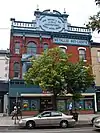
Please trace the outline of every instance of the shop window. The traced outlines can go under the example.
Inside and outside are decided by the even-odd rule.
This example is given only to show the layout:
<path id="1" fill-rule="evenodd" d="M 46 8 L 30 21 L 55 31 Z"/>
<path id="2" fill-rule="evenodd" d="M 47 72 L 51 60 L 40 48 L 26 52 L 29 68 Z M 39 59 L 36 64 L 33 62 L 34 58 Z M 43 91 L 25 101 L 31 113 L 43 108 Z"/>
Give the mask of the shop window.
<path id="1" fill-rule="evenodd" d="M 65 100 L 58 100 L 57 103 L 57 109 L 60 111 L 65 111 Z"/>
<path id="2" fill-rule="evenodd" d="M 98 50 L 97 53 L 97 59 L 99 63 L 100 61 L 100 50 Z"/>
<path id="3" fill-rule="evenodd" d="M 84 49 L 79 49 L 79 59 L 82 60 L 86 60 L 86 50 Z"/>
<path id="4" fill-rule="evenodd" d="M 37 99 L 26 99 L 22 101 L 22 109 L 25 111 L 35 111 L 39 110 L 39 100 Z"/>
<path id="5" fill-rule="evenodd" d="M 77 101 L 75 107 L 76 105 L 76 108 L 80 110 L 84 110 L 84 100 L 79 100 L 81 101 Z"/>
<path id="6" fill-rule="evenodd" d="M 14 65 L 14 78 L 19 78 L 20 72 L 20 64 L 17 62 L 15 62 Z"/>
<path id="7" fill-rule="evenodd" d="M 29 109 L 29 100 L 23 100 L 22 104 L 22 108 L 24 111 L 28 111 Z"/>
<path id="8" fill-rule="evenodd" d="M 31 101 L 31 110 L 35 110 L 34 111 L 39 109 L 39 107 L 38 100 L 34 100 L 36 99 L 32 100 Z"/>
<path id="9" fill-rule="evenodd" d="M 48 48 L 48 44 L 46 43 L 45 42 L 43 46 L 44 50 L 45 52 Z"/>
<path id="10" fill-rule="evenodd" d="M 85 110 L 89 110 L 93 109 L 93 104 L 92 100 L 85 100 Z"/>
<path id="11" fill-rule="evenodd" d="M 15 54 L 20 54 L 20 42 L 15 42 Z"/>
<path id="12" fill-rule="evenodd" d="M 37 50 L 36 43 L 32 42 L 29 42 L 27 45 L 27 54 L 32 54 L 32 55 L 37 53 Z"/>

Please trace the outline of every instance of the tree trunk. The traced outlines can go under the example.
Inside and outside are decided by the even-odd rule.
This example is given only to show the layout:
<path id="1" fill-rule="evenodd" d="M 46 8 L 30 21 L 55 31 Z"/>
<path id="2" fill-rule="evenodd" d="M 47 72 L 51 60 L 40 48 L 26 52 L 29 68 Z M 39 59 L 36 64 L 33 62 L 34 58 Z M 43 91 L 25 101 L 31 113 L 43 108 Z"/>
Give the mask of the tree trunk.
<path id="1" fill-rule="evenodd" d="M 53 110 L 57 110 L 57 103 L 56 99 L 57 95 L 53 95 L 52 98 Z"/>

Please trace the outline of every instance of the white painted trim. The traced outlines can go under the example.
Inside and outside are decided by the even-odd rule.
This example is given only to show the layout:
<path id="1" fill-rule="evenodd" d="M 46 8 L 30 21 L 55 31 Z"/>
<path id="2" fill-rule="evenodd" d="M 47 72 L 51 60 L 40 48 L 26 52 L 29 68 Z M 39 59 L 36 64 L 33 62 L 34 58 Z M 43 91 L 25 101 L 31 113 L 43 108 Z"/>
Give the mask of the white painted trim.
<path id="1" fill-rule="evenodd" d="M 41 93 L 39 94 L 21 94 L 21 96 L 30 97 L 37 97 L 48 96 L 52 96 L 54 94 L 45 94 Z"/>
<path id="2" fill-rule="evenodd" d="M 97 104 L 96 97 L 96 93 L 94 96 L 94 100 L 95 112 L 97 112 Z"/>
<path id="3" fill-rule="evenodd" d="M 78 50 L 81 50 L 82 49 L 86 51 L 86 48 L 84 47 L 78 47 Z"/>
<path id="4" fill-rule="evenodd" d="M 82 96 L 91 96 L 95 95 L 95 93 L 81 93 Z M 71 96 L 73 95 L 69 93 L 67 94 L 65 95 L 67 96 Z"/>
<path id="5" fill-rule="evenodd" d="M 65 46 L 61 45 L 60 47 L 59 45 L 59 48 L 63 48 L 67 49 L 67 46 Z"/>

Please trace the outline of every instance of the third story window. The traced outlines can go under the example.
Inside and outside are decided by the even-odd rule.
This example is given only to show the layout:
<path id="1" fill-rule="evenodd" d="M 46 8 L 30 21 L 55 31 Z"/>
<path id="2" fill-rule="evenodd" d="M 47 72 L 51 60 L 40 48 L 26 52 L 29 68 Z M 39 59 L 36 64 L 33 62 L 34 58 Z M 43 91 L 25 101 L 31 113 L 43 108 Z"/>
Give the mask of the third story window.
<path id="1" fill-rule="evenodd" d="M 15 42 L 15 54 L 20 54 L 20 42 Z"/>

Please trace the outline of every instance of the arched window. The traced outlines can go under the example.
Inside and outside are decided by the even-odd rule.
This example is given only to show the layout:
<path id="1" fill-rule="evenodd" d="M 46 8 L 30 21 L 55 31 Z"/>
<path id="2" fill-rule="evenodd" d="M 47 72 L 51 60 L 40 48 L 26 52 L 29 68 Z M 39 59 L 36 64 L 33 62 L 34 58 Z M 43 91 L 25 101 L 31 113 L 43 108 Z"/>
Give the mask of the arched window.
<path id="1" fill-rule="evenodd" d="M 48 49 L 48 44 L 46 43 L 44 43 L 43 49 L 44 51 Z"/>
<path id="2" fill-rule="evenodd" d="M 20 64 L 17 62 L 15 62 L 14 65 L 14 78 L 19 78 L 20 74 Z"/>
<path id="3" fill-rule="evenodd" d="M 86 60 L 86 48 L 78 48 L 79 52 L 79 59 L 82 60 Z"/>
<path id="4" fill-rule="evenodd" d="M 33 42 L 29 42 L 27 45 L 27 54 L 36 54 L 37 52 L 36 44 Z"/>
<path id="5" fill-rule="evenodd" d="M 20 42 L 15 42 L 15 54 L 20 54 Z"/>
<path id="6" fill-rule="evenodd" d="M 60 49 L 65 53 L 66 53 L 67 46 L 59 46 Z"/>

